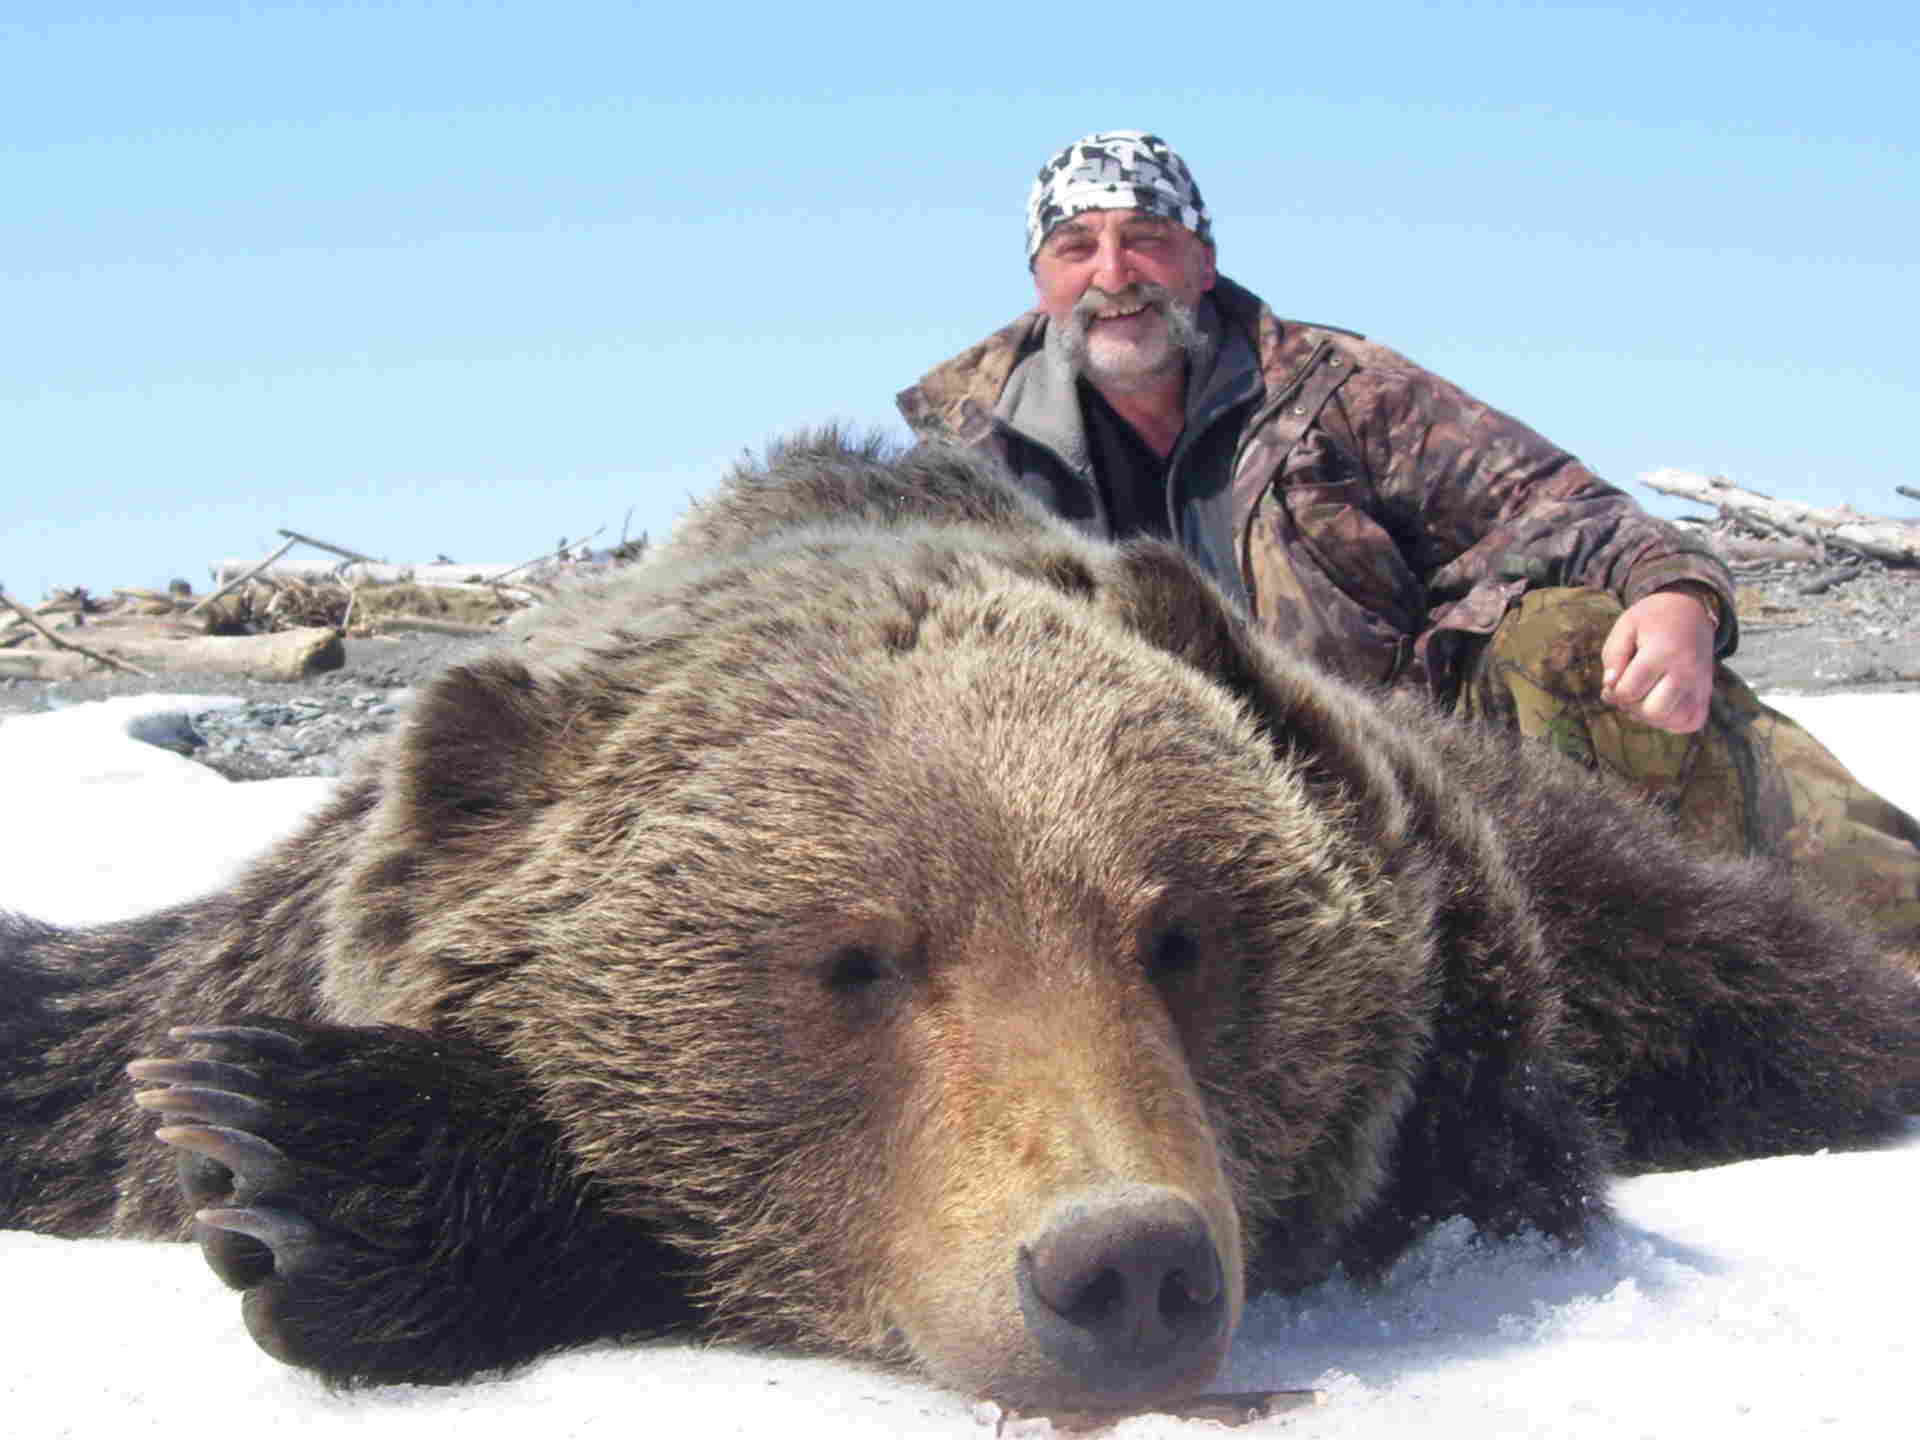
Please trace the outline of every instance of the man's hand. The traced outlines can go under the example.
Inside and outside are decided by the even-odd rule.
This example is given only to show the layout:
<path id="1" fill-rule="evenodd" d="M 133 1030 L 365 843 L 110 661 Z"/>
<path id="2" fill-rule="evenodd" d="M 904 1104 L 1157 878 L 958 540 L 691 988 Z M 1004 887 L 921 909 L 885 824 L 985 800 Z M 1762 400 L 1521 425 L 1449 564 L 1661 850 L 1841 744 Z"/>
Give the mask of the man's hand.
<path id="1" fill-rule="evenodd" d="M 1699 731 L 1708 717 L 1714 674 L 1715 623 L 1706 603 L 1683 590 L 1655 591 L 1625 610 L 1611 630 L 1601 652 L 1603 670 L 1602 699 L 1650 726 L 1679 735 Z"/>

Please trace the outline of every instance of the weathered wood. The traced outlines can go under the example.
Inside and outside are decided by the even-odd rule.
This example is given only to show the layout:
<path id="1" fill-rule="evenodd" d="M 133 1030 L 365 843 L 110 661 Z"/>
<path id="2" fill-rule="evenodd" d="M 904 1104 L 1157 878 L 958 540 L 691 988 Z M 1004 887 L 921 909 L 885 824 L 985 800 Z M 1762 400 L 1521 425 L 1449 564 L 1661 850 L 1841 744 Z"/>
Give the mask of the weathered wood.
<path id="1" fill-rule="evenodd" d="M 321 563 L 318 557 L 309 562 L 296 555 L 276 562 L 269 571 L 254 576 L 261 583 L 303 580 L 314 583 L 371 584 L 415 583 L 436 588 L 462 586 L 485 587 L 489 575 L 508 569 L 497 563 L 478 565 L 465 564 Z M 225 558 L 210 567 L 217 584 L 253 570 L 252 561 Z"/>
<path id="2" fill-rule="evenodd" d="M 1826 557 L 1823 547 L 1812 542 L 1795 539 L 1754 539 L 1738 535 L 1711 535 L 1708 543 L 1732 565 L 1767 565 L 1783 563 L 1822 563 Z"/>
<path id="3" fill-rule="evenodd" d="M 1784 534 L 1849 550 L 1895 565 L 1920 565 L 1920 525 L 1865 515 L 1846 506 L 1816 507 L 1793 501 L 1784 501 L 1734 486 L 1721 477 L 1710 477 L 1675 469 L 1663 469 L 1641 476 L 1642 483 L 1654 490 L 1718 508 L 1721 513 L 1771 533 Z"/>
<path id="4" fill-rule="evenodd" d="M 302 543 L 338 556 L 348 561 L 372 564 L 383 563 L 372 557 L 287 529 L 277 529 L 276 533 L 296 543 Z"/>
<path id="5" fill-rule="evenodd" d="M 111 643 L 117 651 L 169 670 L 241 675 L 256 679 L 289 682 L 343 667 L 346 658 L 340 632 L 325 626 L 294 629 L 259 635 L 170 637 L 163 635 L 116 632 Z"/>
<path id="6" fill-rule="evenodd" d="M 488 578 L 486 583 L 497 585 L 505 581 L 508 577 L 558 557 L 576 546 L 584 545 L 602 533 L 606 528 L 604 524 L 588 535 L 576 541 L 562 540 L 557 548 Z"/>
<path id="7" fill-rule="evenodd" d="M 196 614 L 210 604 L 266 570 L 300 541 L 296 538 L 288 541 L 249 571 L 232 579 L 195 603 L 186 613 Z"/>
<path id="8" fill-rule="evenodd" d="M 420 616 L 387 615 L 370 622 L 371 629 L 378 634 L 393 632 L 414 632 L 459 637 L 485 637 L 499 633 L 496 627 Z"/>
<path id="9" fill-rule="evenodd" d="M 58 649 L 77 653 L 114 669 L 123 671 L 149 679 L 149 672 L 131 664 L 66 639 L 46 627 L 30 612 L 0 591 L 0 604 L 4 604 Z"/>
<path id="10" fill-rule="evenodd" d="M 339 634 L 330 627 L 311 627 L 259 635 L 211 636 L 187 632 L 173 622 L 127 619 L 102 624 L 93 631 L 93 647 L 76 647 L 54 635 L 60 651 L 6 652 L 0 674 L 55 680 L 86 674 L 91 663 L 102 664 L 150 678 L 155 672 L 204 672 L 283 682 L 298 681 L 344 665 L 345 649 Z"/>
<path id="11" fill-rule="evenodd" d="M 135 613 L 152 616 L 169 616 L 181 608 L 183 603 L 179 597 L 162 592 L 133 587 L 115 587 L 112 593 L 121 600 L 128 603 Z"/>
<path id="12" fill-rule="evenodd" d="M 1861 573 L 1861 564 L 1858 558 L 1853 558 L 1849 562 L 1823 571 L 1795 586 L 1795 594 L 1810 596 L 1824 594 L 1835 586 L 1852 579 Z"/>
<path id="13" fill-rule="evenodd" d="M 97 666 L 84 655 L 69 650 L 17 652 L 0 650 L 0 678 L 51 681 L 77 678 L 97 671 Z"/>

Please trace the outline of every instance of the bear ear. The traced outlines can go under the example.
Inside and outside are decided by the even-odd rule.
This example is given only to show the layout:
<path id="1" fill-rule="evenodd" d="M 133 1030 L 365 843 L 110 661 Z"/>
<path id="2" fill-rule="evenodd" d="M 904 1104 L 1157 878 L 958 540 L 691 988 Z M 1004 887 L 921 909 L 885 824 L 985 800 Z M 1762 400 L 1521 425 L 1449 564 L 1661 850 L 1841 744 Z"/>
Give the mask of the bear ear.
<path id="1" fill-rule="evenodd" d="M 389 782 L 406 805 L 411 826 L 436 840 L 451 841 L 528 808 L 550 762 L 548 732 L 554 723 L 553 701 L 525 665 L 503 657 L 488 657 L 444 670 L 418 699 L 401 735 L 398 754 L 389 764 Z"/>
<path id="2" fill-rule="evenodd" d="M 1398 792 L 1391 775 L 1407 741 L 1381 713 L 1377 701 L 1319 670 L 1311 661 L 1256 638 L 1247 619 L 1176 546 L 1158 541 L 1127 544 L 1117 555 L 1118 573 L 1099 587 L 1096 603 L 1141 638 L 1196 668 L 1240 700 L 1281 753 L 1298 763 L 1311 784 L 1334 786 L 1352 801 Z"/>
<path id="3" fill-rule="evenodd" d="M 1164 651 L 1188 662 L 1245 699 L 1259 686 L 1260 663 L 1245 620 L 1179 549 L 1163 542 L 1136 542 L 1120 549 L 1118 582 L 1100 588 L 1105 605 L 1127 628 Z"/>
<path id="4" fill-rule="evenodd" d="M 675 531 L 671 544 L 681 552 L 720 554 L 740 550 L 782 534 L 816 525 L 868 526 L 884 530 L 919 524 L 970 526 L 1007 533 L 1044 529 L 1054 522 L 993 461 L 955 445 L 927 441 L 906 452 L 878 432 L 859 439 L 833 426 L 798 433 L 771 445 L 762 464 L 745 457 L 711 495 L 696 501 Z"/>

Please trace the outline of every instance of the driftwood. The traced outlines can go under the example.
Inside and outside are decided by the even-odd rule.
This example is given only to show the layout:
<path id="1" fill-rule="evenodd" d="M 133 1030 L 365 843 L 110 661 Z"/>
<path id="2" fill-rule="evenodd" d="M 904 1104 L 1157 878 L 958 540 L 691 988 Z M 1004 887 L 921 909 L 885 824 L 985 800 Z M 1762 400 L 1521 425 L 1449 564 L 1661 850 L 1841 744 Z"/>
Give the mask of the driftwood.
<path id="1" fill-rule="evenodd" d="M 293 556 L 275 562 L 270 570 L 253 576 L 261 583 L 304 581 L 311 583 L 372 584 L 384 585 L 410 583 L 438 588 L 449 586 L 486 586 L 491 575 L 507 570 L 503 564 L 405 564 L 378 562 L 324 562 Z M 216 584 L 245 577 L 256 569 L 253 561 L 227 558 L 209 567 Z"/>
<path id="2" fill-rule="evenodd" d="M 296 538 L 288 541 L 250 570 L 231 579 L 190 607 L 188 614 L 197 613 L 216 600 L 265 571 L 300 541 Z"/>
<path id="3" fill-rule="evenodd" d="M 32 614 L 40 616 L 52 614 L 85 614 L 97 609 L 96 602 L 83 588 L 66 591 L 56 591 L 54 597 L 32 608 Z"/>
<path id="4" fill-rule="evenodd" d="M 343 666 L 346 652 L 339 633 L 329 627 L 313 627 L 257 635 L 219 636 L 185 633 L 171 623 L 129 622 L 122 624 L 104 623 L 93 631 L 93 647 L 77 647 L 57 636 L 50 637 L 61 649 L 0 652 L 0 676 L 52 680 L 79 678 L 100 664 L 146 677 L 169 670 L 203 672 L 282 682 L 298 681 Z"/>
<path id="5" fill-rule="evenodd" d="M 204 604 L 246 580 L 258 578 L 271 584 L 272 578 L 340 581 L 346 583 L 448 585 L 474 584 L 499 587 L 511 577 L 535 570 L 578 550 L 585 559 L 585 546 L 607 529 L 604 524 L 579 540 L 560 540 L 557 547 L 513 566 L 456 563 L 443 556 L 431 564 L 394 564 L 376 560 L 352 550 L 285 528 L 276 531 L 288 542 L 259 564 L 228 560 L 213 567 L 215 583 L 221 587 L 200 603 Z M 642 557 L 650 547 L 646 533 L 629 543 L 623 533 L 622 545 L 610 555 L 614 563 L 630 563 Z M 307 545 L 339 558 L 329 563 L 300 562 L 278 563 L 294 545 Z M 526 587 L 531 581 L 515 581 L 515 588 Z"/>
<path id="6" fill-rule="evenodd" d="M 1709 534 L 1706 539 L 1716 552 L 1731 565 L 1767 565 L 1790 562 L 1821 563 L 1825 558 L 1825 548 L 1812 542 L 1794 539 L 1756 539 L 1734 534 Z"/>
<path id="7" fill-rule="evenodd" d="M 372 557 L 286 529 L 278 529 L 276 533 L 288 539 L 290 543 L 302 543 L 338 556 L 347 561 L 374 564 L 381 563 Z"/>
<path id="8" fill-rule="evenodd" d="M 116 650 L 145 662 L 171 669 L 240 675 L 263 680 L 296 681 L 344 666 L 346 652 L 339 632 L 330 627 L 307 627 L 265 634 L 234 636 L 193 635 L 184 637 L 117 632 L 110 642 Z"/>
<path id="9" fill-rule="evenodd" d="M 96 671 L 95 663 L 82 654 L 67 650 L 18 652 L 10 650 L 0 653 L 0 679 L 24 679 L 48 681 L 75 678 Z"/>
<path id="10" fill-rule="evenodd" d="M 150 673 L 138 667 L 63 638 L 43 625 L 33 614 L 0 591 L 0 603 L 5 605 L 59 650 L 74 652 L 112 668 L 150 679 Z"/>
<path id="11" fill-rule="evenodd" d="M 344 664 L 342 638 L 350 625 L 364 633 L 414 630 L 460 637 L 492 635 L 497 612 L 533 604 L 554 591 L 535 577 L 557 559 L 589 559 L 583 549 L 604 527 L 514 566 L 457 564 L 442 557 L 431 565 L 391 565 L 301 532 L 279 529 L 283 542 L 262 560 L 230 562 L 217 567 L 214 590 L 196 599 L 186 581 L 174 581 L 168 592 L 131 587 L 115 588 L 112 600 L 102 605 L 79 588 L 59 592 L 31 611 L 0 594 L 0 677 L 56 678 L 85 673 L 89 663 L 147 676 L 142 664 L 292 680 Z M 86 618 L 89 644 L 83 645 L 40 624 L 36 616 L 72 611 Z M 625 541 L 618 553 L 594 560 L 595 568 L 637 560 L 648 548 L 647 536 Z M 325 551 L 335 559 L 322 566 L 286 561 L 289 552 L 302 545 Z M 250 634 L 203 635 L 201 628 Z M 406 594 L 423 586 L 435 595 Z"/>
<path id="12" fill-rule="evenodd" d="M 589 541 L 597 537 L 606 527 L 602 525 L 581 540 L 572 542 L 562 539 L 557 548 L 488 578 L 485 582 L 491 585 L 499 585 L 510 576 L 559 557 L 577 546 L 583 546 Z"/>
<path id="13" fill-rule="evenodd" d="M 1721 477 L 1709 477 L 1674 469 L 1662 469 L 1641 477 L 1643 484 L 1656 491 L 1717 507 L 1724 516 L 1742 521 L 1768 533 L 1783 534 L 1851 551 L 1894 565 L 1920 565 L 1920 525 L 1866 515 L 1845 506 L 1823 508 L 1792 501 L 1782 501 L 1732 485 Z"/>
<path id="14" fill-rule="evenodd" d="M 377 634 L 415 632 L 457 637 L 485 637 L 500 633 L 493 626 L 421 616 L 389 615 L 370 622 L 370 628 Z"/>
<path id="15" fill-rule="evenodd" d="M 1853 557 L 1849 562 L 1833 567 L 1815 575 L 1794 587 L 1795 593 L 1804 596 L 1822 595 L 1836 586 L 1854 578 L 1862 572 L 1859 557 Z"/>
<path id="16" fill-rule="evenodd" d="M 133 602 L 143 608 L 141 613 L 156 615 L 170 614 L 179 609 L 192 598 L 140 587 L 114 587 L 112 594 L 123 600 Z"/>

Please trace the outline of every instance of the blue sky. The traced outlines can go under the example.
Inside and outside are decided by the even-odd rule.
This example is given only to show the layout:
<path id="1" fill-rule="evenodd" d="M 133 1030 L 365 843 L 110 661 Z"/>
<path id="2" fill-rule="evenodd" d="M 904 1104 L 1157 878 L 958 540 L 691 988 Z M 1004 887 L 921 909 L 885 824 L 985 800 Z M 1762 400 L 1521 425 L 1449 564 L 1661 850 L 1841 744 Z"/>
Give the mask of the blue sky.
<path id="1" fill-rule="evenodd" d="M 1909 429 L 1920 406 L 1920 20 L 1911 4 L 1415 4 L 813 6 L 476 3 L 107 5 L 5 0 L 0 38 L 0 583 L 30 599 L 56 584 L 149 585 L 270 550 L 282 525 L 389 558 L 513 563 L 601 525 L 660 533 L 742 450 L 827 418 L 897 429 L 892 393 L 1027 306 L 1021 211 L 1030 174 L 1059 145 L 1097 127 L 1154 128 L 1190 160 L 1213 210 L 1222 269 L 1288 314 L 1364 330 L 1520 417 L 1650 503 L 1635 477 L 1665 464 L 1708 470 L 1782 496 L 1920 517 L 1891 487 L 1920 485 Z"/>

